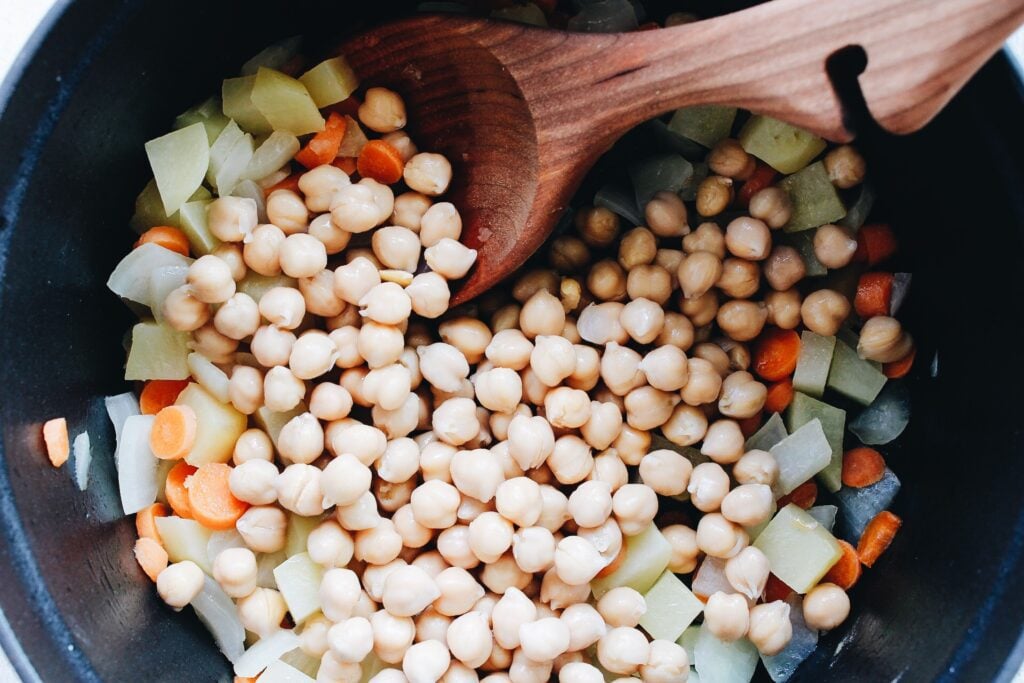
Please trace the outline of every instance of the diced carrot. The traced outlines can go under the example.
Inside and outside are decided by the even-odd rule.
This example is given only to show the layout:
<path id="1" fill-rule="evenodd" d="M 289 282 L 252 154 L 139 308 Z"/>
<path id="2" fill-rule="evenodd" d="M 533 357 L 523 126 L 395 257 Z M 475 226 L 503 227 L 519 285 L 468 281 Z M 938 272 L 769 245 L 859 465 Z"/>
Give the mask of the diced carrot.
<path id="1" fill-rule="evenodd" d="M 761 410 L 756 414 L 748 418 L 740 419 L 738 422 L 742 434 L 748 438 L 754 434 L 761 427 L 763 420 L 763 414 Z"/>
<path id="2" fill-rule="evenodd" d="M 169 512 L 166 505 L 159 503 L 155 503 L 136 512 L 136 525 L 137 533 L 139 538 L 149 538 L 161 544 L 162 542 L 155 520 L 158 517 L 166 517 Z"/>
<path id="3" fill-rule="evenodd" d="M 758 162 L 753 173 L 743 184 L 740 188 L 737 194 L 737 202 L 742 206 L 747 206 L 751 197 L 759 191 L 769 186 L 775 178 L 776 174 L 775 170 L 766 164 Z"/>
<path id="4" fill-rule="evenodd" d="M 192 408 L 186 405 L 171 405 L 160 410 L 157 414 L 150 435 L 150 447 L 154 455 L 159 458 L 169 460 L 182 458 L 188 454 L 195 442 L 197 425 L 197 418 Z"/>
<path id="5" fill-rule="evenodd" d="M 67 461 L 70 453 L 69 437 L 65 418 L 61 417 L 49 420 L 43 424 L 43 437 L 48 457 L 53 467 L 60 467 Z"/>
<path id="6" fill-rule="evenodd" d="M 265 190 L 265 195 L 268 196 L 273 192 L 279 190 L 288 190 L 294 192 L 299 192 L 299 188 L 298 181 L 302 174 L 301 172 L 295 172 L 286 177 Z"/>
<path id="7" fill-rule="evenodd" d="M 862 535 L 858 544 L 857 552 L 861 563 L 870 568 L 888 548 L 902 524 L 902 520 L 894 514 L 888 511 L 882 511 L 869 522 Z"/>
<path id="8" fill-rule="evenodd" d="M 354 118 L 358 118 L 358 110 L 362 103 L 361 99 L 353 95 L 345 100 L 328 106 L 323 110 L 329 114 L 336 113 L 342 116 L 348 115 Z"/>
<path id="9" fill-rule="evenodd" d="M 886 464 L 881 454 L 875 449 L 868 447 L 858 447 L 844 453 L 842 464 L 842 483 L 848 487 L 861 488 L 877 483 L 883 477 Z"/>
<path id="10" fill-rule="evenodd" d="M 626 545 L 623 544 L 618 554 L 609 565 L 604 568 L 596 575 L 598 578 L 606 576 L 611 574 L 618 569 L 625 560 L 626 552 Z"/>
<path id="11" fill-rule="evenodd" d="M 793 330 L 787 330 L 772 328 L 761 335 L 755 348 L 753 366 L 755 371 L 760 377 L 769 381 L 778 381 L 792 375 L 795 370 L 800 353 L 801 343 L 799 334 Z"/>
<path id="12" fill-rule="evenodd" d="M 792 401 L 795 393 L 791 379 L 787 378 L 769 385 L 764 406 L 764 410 L 770 413 L 781 413 Z"/>
<path id="13" fill-rule="evenodd" d="M 904 377 L 910 372 L 914 362 L 916 354 L 916 346 L 903 358 L 889 363 L 883 364 L 882 370 L 886 377 L 890 379 L 896 379 Z"/>
<path id="14" fill-rule="evenodd" d="M 889 315 L 894 278 L 891 273 L 877 272 L 871 272 L 860 275 L 854 302 L 854 306 L 857 313 L 863 320 L 876 316 Z"/>
<path id="15" fill-rule="evenodd" d="M 214 530 L 224 530 L 233 529 L 237 520 L 248 509 L 249 504 L 237 499 L 230 491 L 229 480 L 233 467 L 224 463 L 207 463 L 200 466 L 187 483 L 188 501 L 194 519 L 204 526 Z"/>
<path id="16" fill-rule="evenodd" d="M 849 590 L 860 578 L 862 571 L 861 563 L 856 550 L 850 543 L 838 539 L 842 554 L 838 561 L 830 568 L 821 581 L 833 583 L 845 590 Z"/>
<path id="17" fill-rule="evenodd" d="M 171 509 L 177 516 L 188 519 L 194 518 L 189 505 L 186 480 L 196 472 L 197 468 L 182 460 L 176 463 L 168 472 L 165 484 L 165 496 Z"/>
<path id="18" fill-rule="evenodd" d="M 853 259 L 861 262 L 866 261 L 869 266 L 873 266 L 887 259 L 896 253 L 898 246 L 893 232 L 890 226 L 886 224 L 871 224 L 862 226 L 857 235 L 858 246 Z"/>
<path id="19" fill-rule="evenodd" d="M 344 137 L 347 123 L 343 115 L 336 113 L 331 113 L 328 118 L 324 129 L 313 136 L 306 145 L 295 156 L 295 160 L 307 168 L 311 168 L 332 162 L 337 155 Z"/>
<path id="20" fill-rule="evenodd" d="M 190 248 L 188 238 L 180 229 L 170 226 L 156 226 L 143 233 L 134 245 L 135 248 L 147 243 L 153 243 L 186 256 L 190 254 Z"/>
<path id="21" fill-rule="evenodd" d="M 810 480 L 800 485 L 795 489 L 778 500 L 777 504 L 779 508 L 792 503 L 805 510 L 813 506 L 816 500 L 818 493 L 818 489 L 814 480 Z"/>
<path id="22" fill-rule="evenodd" d="M 357 158 L 347 157 L 336 158 L 332 163 L 332 165 L 344 171 L 350 176 L 357 171 Z"/>
<path id="23" fill-rule="evenodd" d="M 763 595 L 764 602 L 784 601 L 796 592 L 774 574 L 769 574 Z"/>
<path id="24" fill-rule="evenodd" d="M 150 380 L 145 384 L 139 398 L 140 412 L 145 415 L 155 415 L 168 406 L 173 405 L 179 395 L 188 385 L 188 380 Z"/>
<path id="25" fill-rule="evenodd" d="M 360 175 L 365 178 L 371 178 L 381 183 L 390 185 L 397 182 L 403 177 L 404 161 L 399 151 L 385 140 L 370 140 L 360 152 L 357 162 L 357 169 Z"/>
<path id="26" fill-rule="evenodd" d="M 148 537 L 140 537 L 134 545 L 134 555 L 139 565 L 152 581 L 156 582 L 158 576 L 168 565 L 168 555 L 166 551 L 159 543 Z"/>

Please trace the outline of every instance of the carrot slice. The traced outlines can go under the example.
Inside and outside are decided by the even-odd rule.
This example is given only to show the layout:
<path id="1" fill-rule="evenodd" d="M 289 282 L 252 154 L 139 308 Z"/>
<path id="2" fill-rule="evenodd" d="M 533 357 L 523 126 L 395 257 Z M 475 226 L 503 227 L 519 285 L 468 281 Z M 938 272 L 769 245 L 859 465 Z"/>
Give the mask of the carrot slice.
<path id="1" fill-rule="evenodd" d="M 877 483 L 883 477 L 886 464 L 884 458 L 877 450 L 867 447 L 860 447 L 849 450 L 843 455 L 842 468 L 842 483 L 848 487 L 861 488 Z"/>
<path id="2" fill-rule="evenodd" d="M 779 508 L 792 503 L 806 510 L 813 506 L 816 500 L 818 493 L 818 489 L 816 484 L 812 479 L 800 485 L 795 489 L 778 500 L 777 504 Z"/>
<path id="3" fill-rule="evenodd" d="M 338 154 L 345 132 L 347 124 L 345 118 L 340 114 L 332 112 L 328 118 L 324 129 L 313 136 L 304 148 L 295 155 L 294 159 L 307 168 L 311 168 L 332 162 Z"/>
<path id="4" fill-rule="evenodd" d="M 49 420 L 43 424 L 43 437 L 48 457 L 53 467 L 60 467 L 67 461 L 70 453 L 68 430 L 65 418 L 61 417 Z"/>
<path id="5" fill-rule="evenodd" d="M 737 201 L 742 206 L 747 206 L 751 197 L 759 191 L 769 186 L 775 178 L 776 174 L 775 170 L 766 164 L 758 162 L 754 171 L 750 177 L 746 180 L 740 188 L 737 194 Z"/>
<path id="6" fill-rule="evenodd" d="M 155 522 L 156 517 L 166 517 L 169 513 L 167 506 L 161 503 L 155 503 L 139 511 L 136 515 L 136 527 L 139 538 L 149 538 L 159 543 L 163 543 Z"/>
<path id="7" fill-rule="evenodd" d="M 873 272 L 862 274 L 859 280 L 854 300 L 855 310 L 860 317 L 865 320 L 871 317 L 882 315 L 889 315 L 894 278 L 891 273 Z"/>
<path id="8" fill-rule="evenodd" d="M 801 343 L 799 334 L 792 330 L 786 330 L 774 328 L 764 333 L 759 340 L 754 350 L 754 371 L 761 377 L 769 381 L 778 381 L 792 375 L 795 370 L 800 352 Z"/>
<path id="9" fill-rule="evenodd" d="M 772 384 L 768 387 L 764 410 L 770 413 L 781 413 L 792 401 L 795 393 L 791 379 L 787 378 Z"/>
<path id="10" fill-rule="evenodd" d="M 878 263 L 885 260 L 895 254 L 898 247 L 894 234 L 890 226 L 886 224 L 870 224 L 862 226 L 857 235 L 858 246 L 854 256 L 854 260 L 867 262 L 870 267 Z"/>
<path id="11" fill-rule="evenodd" d="M 360 152 L 357 162 L 357 169 L 360 175 L 365 178 L 371 178 L 383 184 L 392 184 L 397 182 L 402 178 L 404 167 L 404 161 L 399 151 L 385 140 L 370 140 Z"/>
<path id="12" fill-rule="evenodd" d="M 156 226 L 143 233 L 134 245 L 135 248 L 147 243 L 154 243 L 188 257 L 190 248 L 187 236 L 180 229 L 170 226 Z"/>
<path id="13" fill-rule="evenodd" d="M 150 436 L 150 446 L 153 453 L 156 457 L 169 460 L 182 458 L 188 454 L 195 442 L 197 425 L 197 418 L 191 407 L 184 405 L 172 405 L 164 408 L 159 411 L 153 424 Z"/>
<path id="14" fill-rule="evenodd" d="M 886 377 L 890 379 L 897 379 L 906 376 L 912 368 L 916 354 L 916 346 L 902 359 L 888 363 L 883 364 L 882 370 Z"/>
<path id="15" fill-rule="evenodd" d="M 860 578 L 862 571 L 861 563 L 856 550 L 850 543 L 842 540 L 837 540 L 842 551 L 841 557 L 824 576 L 821 581 L 834 583 L 845 590 L 849 590 Z"/>
<path id="16" fill-rule="evenodd" d="M 137 539 L 134 548 L 134 555 L 139 565 L 152 581 L 156 582 L 158 576 L 168 565 L 168 555 L 165 549 L 157 542 L 150 538 L 144 537 Z"/>
<path id="17" fill-rule="evenodd" d="M 350 176 L 356 172 L 357 168 L 357 159 L 350 157 L 342 157 L 334 160 L 331 165 L 332 165 L 344 171 Z"/>
<path id="18" fill-rule="evenodd" d="M 174 404 L 178 396 L 187 386 L 189 382 L 185 380 L 149 380 L 144 386 L 139 398 L 139 403 L 142 414 L 149 415 L 156 415 L 164 408 Z"/>
<path id="19" fill-rule="evenodd" d="M 237 520 L 248 509 L 249 504 L 239 500 L 230 491 L 229 478 L 233 468 L 225 463 L 208 463 L 200 466 L 187 483 L 189 505 L 194 519 L 207 528 L 218 530 L 233 529 Z"/>
<path id="20" fill-rule="evenodd" d="M 753 435 L 762 425 L 763 412 L 761 411 L 749 418 L 740 419 L 738 423 L 742 434 L 747 438 Z"/>
<path id="21" fill-rule="evenodd" d="M 784 601 L 796 592 L 774 574 L 769 574 L 763 595 L 765 602 Z"/>
<path id="22" fill-rule="evenodd" d="M 186 480 L 196 472 L 197 468 L 183 461 L 179 461 L 168 472 L 165 484 L 165 496 L 170 507 L 177 516 L 188 519 L 194 518 L 189 504 Z"/>
<path id="23" fill-rule="evenodd" d="M 869 522 L 862 535 L 858 544 L 857 552 L 861 563 L 870 568 L 887 549 L 890 545 L 902 524 L 902 520 L 896 515 L 888 511 L 882 511 Z"/>

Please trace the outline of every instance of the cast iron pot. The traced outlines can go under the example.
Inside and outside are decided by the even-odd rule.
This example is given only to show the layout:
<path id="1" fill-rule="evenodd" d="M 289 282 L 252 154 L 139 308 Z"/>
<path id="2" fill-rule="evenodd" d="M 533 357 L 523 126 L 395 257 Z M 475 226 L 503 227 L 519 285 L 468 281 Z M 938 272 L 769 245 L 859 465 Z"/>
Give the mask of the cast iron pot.
<path id="1" fill-rule="evenodd" d="M 134 238 L 127 228 L 134 197 L 148 177 L 142 142 L 165 132 L 175 114 L 219 88 L 219 81 L 269 42 L 301 32 L 326 43 L 363 23 L 401 15 L 411 2 L 224 2 L 211 0 L 80 0 L 58 2 L 0 90 L 0 412 L 3 430 L 0 475 L 0 641 L 24 681 L 231 681 L 230 669 L 190 610 L 176 615 L 163 605 L 133 559 L 134 524 L 120 513 L 113 462 L 113 435 L 101 397 L 123 391 L 121 338 L 132 318 L 103 284 Z M 801 681 L 1007 680 L 1024 656 L 1021 634 L 1024 617 L 1024 436 L 1022 425 L 1024 366 L 1018 357 L 1024 257 L 1024 97 L 1019 79 L 1005 56 L 996 56 L 930 127 L 913 137 L 891 138 L 861 122 L 861 140 L 882 201 L 878 211 L 896 225 L 915 280 L 908 318 L 920 346 L 914 379 L 914 418 L 898 449 L 886 450 L 904 485 L 894 509 L 906 522 L 891 549 L 853 591 L 854 614 L 843 626 L 827 636 L 794 678 Z M 45 419 L 66 415 L 74 433 L 88 427 L 95 456 L 87 492 L 78 492 L 66 467 L 58 472 L 47 464 L 39 427 Z M 841 86 L 856 113 L 856 93 L 848 74 Z M 647 2 L 653 14 L 667 12 L 667 3 Z M 717 2 L 711 12 L 736 9 L 740 4 Z"/>

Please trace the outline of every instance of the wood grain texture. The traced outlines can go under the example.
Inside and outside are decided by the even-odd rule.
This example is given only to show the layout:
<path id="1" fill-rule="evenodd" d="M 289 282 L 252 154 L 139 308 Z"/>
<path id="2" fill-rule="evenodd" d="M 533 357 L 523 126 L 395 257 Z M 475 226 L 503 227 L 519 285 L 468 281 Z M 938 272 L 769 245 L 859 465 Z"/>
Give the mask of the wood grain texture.
<path id="1" fill-rule="evenodd" d="M 463 242 L 479 251 L 478 263 L 452 300 L 457 304 L 477 296 L 515 270 L 543 243 L 594 161 L 631 127 L 675 108 L 698 104 L 727 104 L 780 118 L 835 141 L 848 141 L 853 136 L 843 123 L 843 112 L 826 70 L 826 60 L 838 50 L 857 44 L 866 50 L 869 65 L 859 79 L 870 110 L 882 126 L 897 134 L 916 130 L 928 122 L 1024 19 L 1024 0 L 776 0 L 740 12 L 674 28 L 621 34 L 568 33 L 458 16 L 419 16 L 382 26 L 339 47 L 365 83 L 393 88 L 406 99 L 411 133 L 424 149 L 444 153 L 452 162 L 455 176 L 449 197 L 464 218 Z"/>

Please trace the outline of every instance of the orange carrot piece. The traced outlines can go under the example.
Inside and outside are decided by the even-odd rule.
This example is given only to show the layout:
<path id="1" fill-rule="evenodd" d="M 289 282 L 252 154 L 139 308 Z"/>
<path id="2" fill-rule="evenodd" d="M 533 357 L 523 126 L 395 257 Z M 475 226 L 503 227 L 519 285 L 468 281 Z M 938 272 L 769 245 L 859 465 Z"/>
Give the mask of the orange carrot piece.
<path id="1" fill-rule="evenodd" d="M 155 503 L 137 512 L 135 521 L 137 532 L 139 538 L 148 538 L 162 544 L 162 541 L 155 520 L 158 517 L 166 517 L 169 513 L 167 506 L 161 503 Z"/>
<path id="2" fill-rule="evenodd" d="M 233 683 L 256 683 L 257 679 L 256 678 L 248 677 L 235 676 Z"/>
<path id="3" fill-rule="evenodd" d="M 862 571 L 861 563 L 856 550 L 849 542 L 838 540 L 842 553 L 840 558 L 825 575 L 822 579 L 822 583 L 828 582 L 833 583 L 845 590 L 849 590 L 860 578 Z"/>
<path id="4" fill-rule="evenodd" d="M 786 330 L 773 328 L 763 334 L 756 345 L 754 353 L 754 370 L 760 377 L 769 381 L 779 381 L 793 374 L 795 370 L 800 353 L 801 343 L 799 334 L 793 330 Z"/>
<path id="5" fill-rule="evenodd" d="M 175 464 L 168 472 L 165 484 L 165 495 L 171 509 L 177 516 L 188 519 L 194 518 L 189 504 L 186 480 L 196 472 L 197 468 L 182 460 Z"/>
<path id="6" fill-rule="evenodd" d="M 344 171 L 350 176 L 356 172 L 357 168 L 357 162 L 356 158 L 348 157 L 336 158 L 332 163 L 332 165 Z"/>
<path id="7" fill-rule="evenodd" d="M 857 235 L 858 246 L 853 260 L 866 261 L 869 266 L 873 266 L 887 259 L 896 253 L 898 246 L 893 232 L 888 224 L 871 224 L 862 226 Z"/>
<path id="8" fill-rule="evenodd" d="M 178 396 L 187 386 L 189 382 L 185 380 L 149 380 L 144 386 L 139 398 L 140 412 L 145 415 L 156 415 L 164 408 L 174 404 Z"/>
<path id="9" fill-rule="evenodd" d="M 856 488 L 862 488 L 878 482 L 883 477 L 886 464 L 881 454 L 875 449 L 868 447 L 858 447 L 844 453 L 842 464 L 842 483 L 846 486 Z"/>
<path id="10" fill-rule="evenodd" d="M 68 460 L 70 452 L 69 437 L 65 418 L 61 417 L 49 420 L 43 424 L 43 437 L 48 457 L 53 467 L 60 467 Z"/>
<path id="11" fill-rule="evenodd" d="M 180 229 L 170 226 L 156 226 L 143 233 L 134 245 L 135 248 L 147 243 L 154 243 L 172 251 L 188 256 L 190 252 L 189 242 L 187 236 Z"/>
<path id="12" fill-rule="evenodd" d="M 208 463 L 200 466 L 188 483 L 187 488 L 189 505 L 194 519 L 204 526 L 214 530 L 224 530 L 233 529 L 237 520 L 248 509 L 249 504 L 239 500 L 230 491 L 229 478 L 233 468 L 225 463 Z"/>
<path id="13" fill-rule="evenodd" d="M 890 545 L 902 524 L 902 520 L 896 515 L 888 511 L 882 511 L 869 522 L 862 535 L 858 544 L 857 551 L 861 563 L 870 568 L 887 549 Z"/>
<path id="14" fill-rule="evenodd" d="M 857 313 L 864 320 L 876 316 L 889 316 L 894 277 L 891 273 L 871 272 L 860 276 L 854 301 L 854 306 Z"/>
<path id="15" fill-rule="evenodd" d="M 916 346 L 903 358 L 889 363 L 883 364 L 882 370 L 886 377 L 890 379 L 897 379 L 906 376 L 910 371 L 914 362 L 916 354 Z"/>
<path id="16" fill-rule="evenodd" d="M 795 393 L 791 379 L 787 378 L 769 385 L 764 406 L 764 410 L 770 413 L 781 413 L 792 402 Z"/>
<path id="17" fill-rule="evenodd" d="M 328 118 L 324 129 L 313 136 L 304 148 L 295 155 L 294 159 L 307 168 L 311 168 L 332 162 L 336 156 L 343 140 L 347 124 L 345 119 L 341 114 L 331 113 Z"/>
<path id="18" fill-rule="evenodd" d="M 754 434 L 761 427 L 763 420 L 763 412 L 758 410 L 758 413 L 751 417 L 738 420 L 739 426 L 744 437 L 748 438 Z"/>
<path id="19" fill-rule="evenodd" d="M 197 426 L 197 418 L 191 407 L 184 405 L 172 405 L 164 408 L 159 411 L 153 424 L 150 436 L 150 447 L 154 455 L 159 458 L 169 460 L 182 458 L 188 454 L 195 442 Z"/>
<path id="20" fill-rule="evenodd" d="M 404 167 L 404 161 L 398 150 L 386 141 L 377 139 L 369 141 L 360 152 L 357 162 L 357 169 L 360 175 L 365 178 L 371 178 L 381 183 L 390 185 L 396 183 L 402 178 Z"/>
<path id="21" fill-rule="evenodd" d="M 747 206 L 751 197 L 759 191 L 769 186 L 776 176 L 776 172 L 769 166 L 761 162 L 758 162 L 755 170 L 751 176 L 746 180 L 740 188 L 737 194 L 737 201 L 742 206 Z"/>
<path id="22" fill-rule="evenodd" d="M 291 174 L 268 188 L 264 192 L 265 196 L 268 196 L 272 193 L 278 190 L 288 190 L 296 193 L 300 192 L 298 182 L 302 174 L 302 173 L 297 172 Z"/>
<path id="23" fill-rule="evenodd" d="M 784 601 L 796 592 L 774 574 L 769 574 L 763 595 L 765 602 Z"/>
<path id="24" fill-rule="evenodd" d="M 152 581 L 156 582 L 158 576 L 168 565 L 168 555 L 165 549 L 157 542 L 150 538 L 144 537 L 137 539 L 134 548 L 134 555 L 139 565 Z"/>
<path id="25" fill-rule="evenodd" d="M 624 561 L 626 556 L 626 545 L 624 543 L 619 552 L 610 564 L 601 570 L 596 576 L 599 578 L 610 575 L 618 569 Z"/>
<path id="26" fill-rule="evenodd" d="M 805 510 L 813 506 L 816 500 L 818 493 L 818 489 L 816 484 L 812 479 L 800 485 L 795 489 L 778 500 L 777 504 L 779 508 L 792 503 Z"/>

